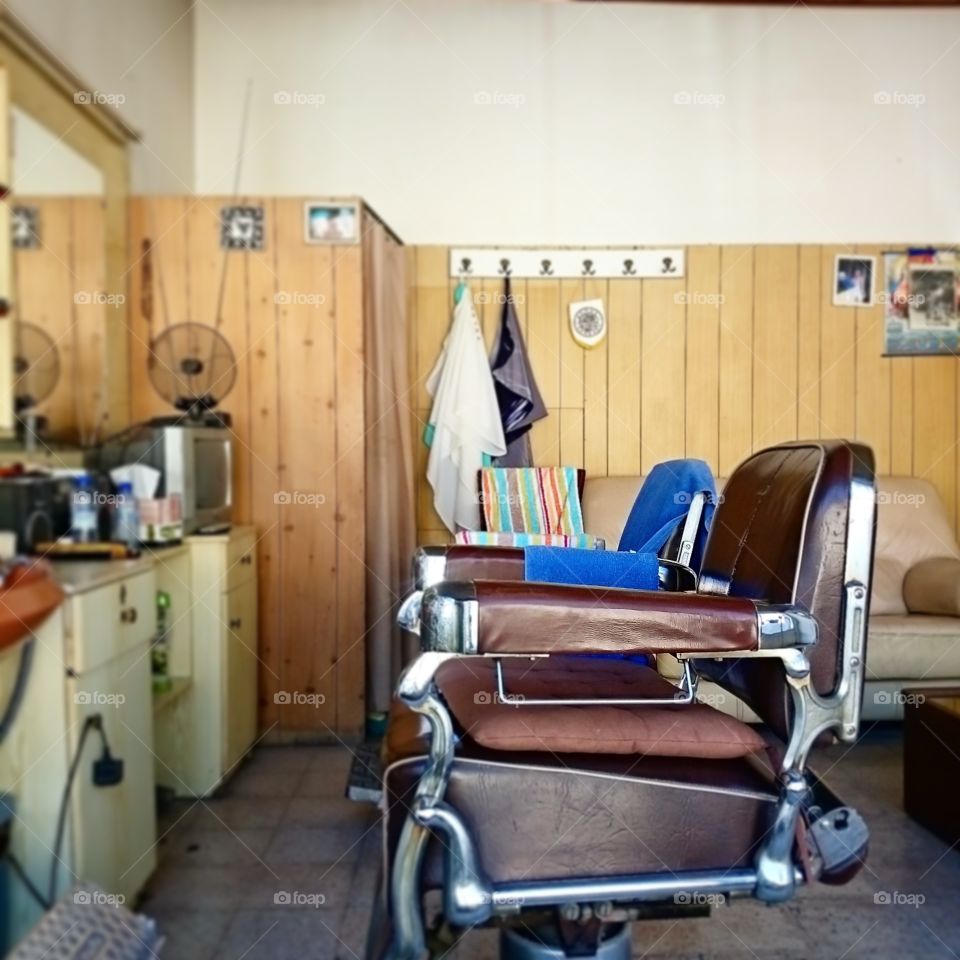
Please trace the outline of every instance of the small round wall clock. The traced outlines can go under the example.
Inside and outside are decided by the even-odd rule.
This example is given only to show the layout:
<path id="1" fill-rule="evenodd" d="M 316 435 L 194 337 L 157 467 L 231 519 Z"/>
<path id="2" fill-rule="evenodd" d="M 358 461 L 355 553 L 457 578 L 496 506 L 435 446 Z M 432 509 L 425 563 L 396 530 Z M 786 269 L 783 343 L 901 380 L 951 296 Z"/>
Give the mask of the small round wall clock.
<path id="1" fill-rule="evenodd" d="M 607 325 L 602 298 L 584 301 L 572 302 L 569 306 L 569 317 L 572 336 L 579 345 L 585 348 L 593 348 L 603 341 L 607 331 Z"/>

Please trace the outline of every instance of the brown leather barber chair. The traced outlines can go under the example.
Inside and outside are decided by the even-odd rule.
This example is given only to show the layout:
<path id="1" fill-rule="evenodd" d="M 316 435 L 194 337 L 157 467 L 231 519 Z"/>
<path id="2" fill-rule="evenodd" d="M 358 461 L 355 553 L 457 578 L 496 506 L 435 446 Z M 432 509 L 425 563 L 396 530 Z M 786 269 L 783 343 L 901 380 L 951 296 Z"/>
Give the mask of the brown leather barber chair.
<path id="1" fill-rule="evenodd" d="M 787 901 L 805 882 L 845 883 L 862 865 L 869 839 L 864 822 L 805 767 L 811 746 L 825 736 L 853 742 L 858 730 L 874 537 L 874 467 L 870 449 L 839 441 L 786 444 L 754 454 L 730 478 L 717 507 L 696 589 L 681 592 L 599 589 L 498 580 L 495 555 L 469 558 L 454 551 L 444 560 L 445 579 L 424 591 L 420 613 L 422 652 L 402 676 L 390 725 L 384 788 L 384 881 L 367 957 L 404 960 L 442 954 L 463 930 L 492 923 L 501 927 L 501 956 L 534 959 L 582 956 L 630 958 L 630 922 L 648 917 L 702 915 L 720 897 L 750 896 L 769 903 Z M 696 678 L 705 675 L 748 703 L 766 723 L 761 729 L 749 726 L 696 701 Z M 582 657 L 584 653 L 675 655 L 685 668 L 679 689 L 634 660 Z"/>

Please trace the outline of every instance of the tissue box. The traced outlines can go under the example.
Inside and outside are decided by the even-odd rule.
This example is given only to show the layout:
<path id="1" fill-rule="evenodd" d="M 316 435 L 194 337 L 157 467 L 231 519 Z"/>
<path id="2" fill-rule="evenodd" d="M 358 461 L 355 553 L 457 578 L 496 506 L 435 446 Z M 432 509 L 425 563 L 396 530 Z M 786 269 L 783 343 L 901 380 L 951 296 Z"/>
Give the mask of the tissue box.
<path id="1" fill-rule="evenodd" d="M 149 544 L 163 544 L 183 540 L 182 506 L 178 495 L 164 498 L 140 499 L 137 502 L 139 521 L 138 535 L 141 542 Z"/>

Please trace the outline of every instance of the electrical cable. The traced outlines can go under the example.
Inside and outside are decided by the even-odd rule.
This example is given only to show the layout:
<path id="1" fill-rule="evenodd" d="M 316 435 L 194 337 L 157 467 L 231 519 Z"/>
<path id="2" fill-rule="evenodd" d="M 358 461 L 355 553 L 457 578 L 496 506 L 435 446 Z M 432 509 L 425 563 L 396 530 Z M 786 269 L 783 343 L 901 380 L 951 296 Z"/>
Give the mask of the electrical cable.
<path id="1" fill-rule="evenodd" d="M 21 651 L 18 669 L 13 688 L 0 721 L 0 743 L 4 742 L 16 720 L 25 697 L 27 682 L 31 669 L 35 651 L 35 637 L 31 634 L 25 641 Z"/>
<path id="2" fill-rule="evenodd" d="M 23 866 L 18 859 L 13 853 L 8 851 L 6 855 L 6 859 L 29 893 L 41 908 L 46 911 L 52 907 L 52 902 L 44 898 L 40 891 L 27 874 Z"/>
<path id="3" fill-rule="evenodd" d="M 81 760 L 87 735 L 91 729 L 96 729 L 100 734 L 104 750 L 109 754 L 109 749 L 103 728 L 101 714 L 94 714 L 85 718 L 74 756 L 71 761 L 59 811 L 56 835 L 52 857 L 48 894 L 48 899 L 52 904 L 56 899 L 56 885 L 60 855 L 66 823 L 72 786 Z"/>

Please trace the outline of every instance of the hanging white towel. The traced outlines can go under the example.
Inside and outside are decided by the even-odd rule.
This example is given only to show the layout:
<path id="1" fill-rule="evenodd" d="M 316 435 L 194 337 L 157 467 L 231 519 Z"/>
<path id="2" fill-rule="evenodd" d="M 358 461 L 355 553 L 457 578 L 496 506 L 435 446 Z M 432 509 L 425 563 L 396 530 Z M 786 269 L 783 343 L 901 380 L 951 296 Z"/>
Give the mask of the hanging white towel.
<path id="1" fill-rule="evenodd" d="M 477 530 L 480 525 L 480 506 L 478 496 L 478 471 L 484 464 L 484 454 L 494 457 L 504 455 L 506 447 L 494 385 L 482 332 L 474 309 L 472 297 L 468 289 L 463 291 L 454 309 L 453 321 L 439 358 L 427 381 L 427 390 L 434 399 L 429 421 L 433 434 L 427 468 L 427 478 L 433 489 L 435 509 L 447 528 L 454 532 L 459 528 Z"/>

